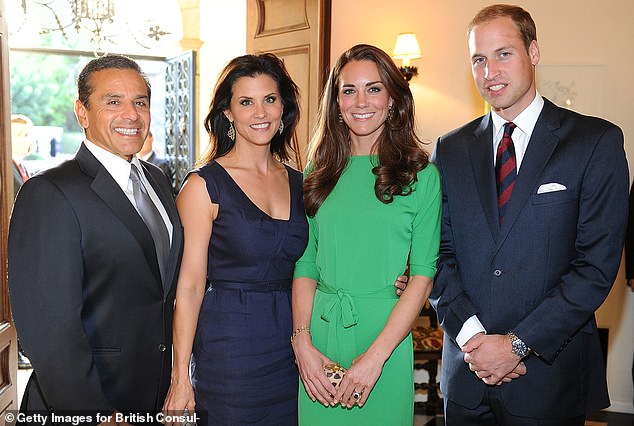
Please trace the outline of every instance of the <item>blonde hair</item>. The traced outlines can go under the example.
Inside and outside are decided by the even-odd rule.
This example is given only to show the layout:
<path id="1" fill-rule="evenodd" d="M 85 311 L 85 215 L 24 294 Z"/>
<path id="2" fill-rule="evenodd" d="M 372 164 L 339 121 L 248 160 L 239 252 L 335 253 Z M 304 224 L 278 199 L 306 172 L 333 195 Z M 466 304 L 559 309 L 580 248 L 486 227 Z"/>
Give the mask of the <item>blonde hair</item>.
<path id="1" fill-rule="evenodd" d="M 32 120 L 28 117 L 24 115 L 20 114 L 12 114 L 11 117 L 11 123 L 22 124 L 24 124 L 32 128 L 33 124 Z"/>

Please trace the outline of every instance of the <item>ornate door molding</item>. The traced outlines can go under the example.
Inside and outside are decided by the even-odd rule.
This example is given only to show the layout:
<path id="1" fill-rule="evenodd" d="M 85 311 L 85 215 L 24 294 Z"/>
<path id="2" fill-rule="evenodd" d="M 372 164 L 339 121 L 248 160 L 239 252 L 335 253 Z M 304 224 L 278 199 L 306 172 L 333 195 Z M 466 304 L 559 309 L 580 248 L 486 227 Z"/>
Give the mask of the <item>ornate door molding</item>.
<path id="1" fill-rule="evenodd" d="M 297 132 L 300 158 L 297 165 L 301 171 L 306 160 L 306 150 L 317 116 L 319 100 L 329 69 L 330 41 L 330 22 L 331 0 L 247 0 L 247 52 L 270 52 L 283 59 L 287 68 L 293 79 L 300 89 L 300 99 L 301 117 Z"/>

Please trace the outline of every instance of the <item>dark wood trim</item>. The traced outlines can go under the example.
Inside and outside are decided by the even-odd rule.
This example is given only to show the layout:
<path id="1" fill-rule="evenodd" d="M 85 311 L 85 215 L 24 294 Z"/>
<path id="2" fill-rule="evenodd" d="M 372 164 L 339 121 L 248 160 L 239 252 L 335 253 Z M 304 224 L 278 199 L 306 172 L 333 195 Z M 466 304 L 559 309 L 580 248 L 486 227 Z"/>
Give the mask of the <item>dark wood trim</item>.
<path id="1" fill-rule="evenodd" d="M 2 415 L 5 410 L 17 410 L 17 339 L 15 329 L 13 325 L 8 290 L 8 233 L 10 213 L 13 203 L 13 169 L 10 138 L 10 125 L 11 107 L 10 92 L 8 35 L 5 11 L 5 0 L 0 0 L 0 148 L 1 152 L 0 183 L 0 383 L 0 417 L 4 418 Z"/>

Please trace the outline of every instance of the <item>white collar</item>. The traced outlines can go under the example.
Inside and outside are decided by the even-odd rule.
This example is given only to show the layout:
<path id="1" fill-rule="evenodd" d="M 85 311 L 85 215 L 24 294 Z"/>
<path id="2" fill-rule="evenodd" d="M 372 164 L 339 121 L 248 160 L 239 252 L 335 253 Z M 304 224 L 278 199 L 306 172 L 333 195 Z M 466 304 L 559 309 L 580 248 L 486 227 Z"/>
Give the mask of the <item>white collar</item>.
<path id="1" fill-rule="evenodd" d="M 529 106 L 522 111 L 512 122 L 525 134 L 529 136 L 531 135 L 544 105 L 544 98 L 536 91 L 536 96 Z M 507 121 L 492 110 L 491 115 L 494 127 L 493 129 L 494 135 L 498 135 L 501 129 Z"/>

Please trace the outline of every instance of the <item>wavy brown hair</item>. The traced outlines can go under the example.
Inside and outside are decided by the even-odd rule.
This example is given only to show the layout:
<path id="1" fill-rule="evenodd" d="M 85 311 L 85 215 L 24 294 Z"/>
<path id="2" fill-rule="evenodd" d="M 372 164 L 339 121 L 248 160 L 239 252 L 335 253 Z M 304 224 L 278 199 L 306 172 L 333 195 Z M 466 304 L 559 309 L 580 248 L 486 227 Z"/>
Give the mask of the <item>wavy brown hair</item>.
<path id="1" fill-rule="evenodd" d="M 395 196 L 411 194 L 411 184 L 416 181 L 416 174 L 427 166 L 429 158 L 414 130 L 414 100 L 408 84 L 390 57 L 384 51 L 371 45 L 359 44 L 342 54 L 331 71 L 322 94 L 316 128 L 309 146 L 308 160 L 310 169 L 303 185 L 304 203 L 307 215 L 313 217 L 335 186 L 348 163 L 351 153 L 351 143 L 347 126 L 341 121 L 338 103 L 339 80 L 342 70 L 350 61 L 373 61 L 377 66 L 381 80 L 393 101 L 392 107 L 382 131 L 372 149 L 372 154 L 378 154 L 378 163 L 371 171 L 376 175 L 375 188 L 376 197 L 382 202 L 387 204 L 392 202 Z"/>

